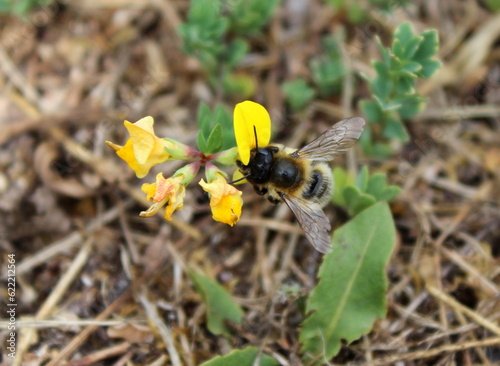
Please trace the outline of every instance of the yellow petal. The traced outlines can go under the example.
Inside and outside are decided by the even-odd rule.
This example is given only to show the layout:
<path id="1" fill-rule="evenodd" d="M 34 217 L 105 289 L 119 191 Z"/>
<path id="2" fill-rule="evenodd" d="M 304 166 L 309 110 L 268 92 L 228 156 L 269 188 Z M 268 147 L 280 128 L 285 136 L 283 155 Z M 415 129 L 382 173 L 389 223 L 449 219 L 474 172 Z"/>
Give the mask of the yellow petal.
<path id="1" fill-rule="evenodd" d="M 120 149 L 116 151 L 116 154 L 128 164 L 131 169 L 135 172 L 137 177 L 142 178 L 147 175 L 151 167 L 151 166 L 142 165 L 138 163 L 134 153 L 133 145 L 131 139 L 129 139 L 124 146 Z"/>
<path id="2" fill-rule="evenodd" d="M 134 152 L 136 159 L 139 164 L 145 164 L 153 150 L 155 145 L 155 140 L 154 136 L 139 127 L 135 126 L 132 124 L 126 122 L 125 126 L 126 126 L 130 134 L 130 139 L 134 148 Z"/>
<path id="3" fill-rule="evenodd" d="M 239 194 L 227 195 L 222 197 L 222 198 L 217 205 L 211 206 L 213 217 L 214 220 L 228 224 L 232 226 L 238 221 L 241 215 L 243 201 L 241 197 L 241 192 L 238 190 Z"/>
<path id="4" fill-rule="evenodd" d="M 180 185 L 177 191 L 175 191 L 175 195 L 172 195 L 169 200 L 168 204 L 165 210 L 165 214 L 164 218 L 169 221 L 173 220 L 172 219 L 171 217 L 173 213 L 177 210 L 182 208 L 183 206 L 183 201 L 185 193 L 185 187 L 184 185 Z"/>
<path id="5" fill-rule="evenodd" d="M 234 131 L 240 157 L 243 164 L 247 165 L 250 159 L 250 150 L 258 146 L 263 147 L 268 145 L 271 137 L 271 122 L 269 114 L 263 106 L 257 103 L 250 101 L 245 101 L 235 106 L 233 118 L 234 120 Z M 256 135 L 258 141 L 254 140 Z"/>
<path id="6" fill-rule="evenodd" d="M 232 180 L 233 182 L 236 181 L 238 182 L 232 183 L 236 185 L 247 183 L 247 180 L 245 179 L 241 179 L 245 176 L 238 170 L 237 170 L 233 173 Z M 239 180 L 240 178 L 241 180 Z"/>
<path id="7" fill-rule="evenodd" d="M 228 224 L 232 226 L 240 219 L 243 202 L 241 197 L 242 192 L 230 185 L 221 177 L 215 181 L 210 183 L 207 183 L 202 179 L 199 184 L 203 187 L 204 190 L 210 193 L 210 204 L 214 220 Z"/>

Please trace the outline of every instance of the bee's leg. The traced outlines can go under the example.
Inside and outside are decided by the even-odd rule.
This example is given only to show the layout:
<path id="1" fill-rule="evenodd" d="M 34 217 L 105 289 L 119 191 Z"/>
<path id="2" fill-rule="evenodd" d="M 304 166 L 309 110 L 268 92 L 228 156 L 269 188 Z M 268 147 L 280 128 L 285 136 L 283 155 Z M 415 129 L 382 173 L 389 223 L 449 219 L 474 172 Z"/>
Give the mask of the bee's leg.
<path id="1" fill-rule="evenodd" d="M 257 185 L 255 185 L 253 186 L 256 193 L 260 195 L 266 195 L 264 194 L 268 193 L 268 189 L 265 187 L 260 187 Z"/>

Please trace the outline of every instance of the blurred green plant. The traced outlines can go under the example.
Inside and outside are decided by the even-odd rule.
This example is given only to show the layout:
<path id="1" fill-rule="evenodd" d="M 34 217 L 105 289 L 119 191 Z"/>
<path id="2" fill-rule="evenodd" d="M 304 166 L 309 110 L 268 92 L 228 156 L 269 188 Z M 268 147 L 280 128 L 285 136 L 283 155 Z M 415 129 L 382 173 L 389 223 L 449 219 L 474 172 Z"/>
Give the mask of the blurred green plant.
<path id="1" fill-rule="evenodd" d="M 278 366 L 279 364 L 277 360 L 269 356 L 262 352 L 259 348 L 253 347 L 247 347 L 240 350 L 234 350 L 223 356 L 217 356 L 211 359 L 200 365 L 201 366 L 231 366 L 235 365 L 242 366 Z"/>
<path id="2" fill-rule="evenodd" d="M 368 156 L 385 157 L 392 152 L 391 141 L 408 141 L 409 137 L 402 120 L 411 119 L 423 109 L 426 99 L 415 91 L 416 80 L 420 78 L 429 79 L 439 68 L 441 63 L 434 58 L 438 50 L 439 41 L 437 30 L 429 30 L 415 35 L 410 23 L 404 23 L 396 28 L 393 36 L 391 48 L 384 48 L 380 41 L 377 37 L 378 48 L 382 56 L 382 61 L 374 61 L 375 76 L 371 77 L 363 75 L 369 84 L 372 98 L 360 101 L 360 107 L 368 122 L 368 125 L 360 139 L 361 145 Z"/>
<path id="3" fill-rule="evenodd" d="M 295 112 L 299 111 L 305 108 L 310 101 L 314 99 L 317 95 L 323 98 L 338 94 L 341 90 L 343 79 L 346 73 L 341 47 L 340 45 L 345 35 L 342 30 L 333 35 L 325 36 L 322 40 L 322 46 L 323 52 L 310 60 L 309 65 L 313 87 L 303 78 L 299 78 L 282 84 L 282 90 L 291 109 Z"/>
<path id="4" fill-rule="evenodd" d="M 0 3 L 0 13 L 14 14 L 20 17 L 26 16 L 33 8 L 47 4 L 53 0 L 2 0 Z"/>
<path id="5" fill-rule="evenodd" d="M 197 137 L 197 144 L 200 152 L 206 155 L 210 155 L 236 146 L 232 118 L 226 108 L 222 105 L 217 105 L 213 111 L 205 104 L 201 102 L 198 112 L 198 117 L 197 119 L 199 130 Z"/>
<path id="6" fill-rule="evenodd" d="M 230 294 L 218 283 L 202 274 L 190 269 L 188 273 L 197 291 L 200 293 L 207 308 L 207 327 L 213 334 L 229 336 L 232 335 L 227 324 L 228 321 L 238 325 L 241 324 L 243 313 L 242 309 L 239 306 L 232 298 Z"/>
<path id="7" fill-rule="evenodd" d="M 498 0 L 485 0 L 485 2 L 487 6 L 491 11 L 498 12 L 500 11 L 500 1 Z"/>
<path id="8" fill-rule="evenodd" d="M 349 23 L 358 24 L 370 17 L 370 10 L 376 9 L 383 12 L 390 13 L 400 7 L 404 7 L 411 2 L 407 0 L 370 0 L 366 3 L 353 1 L 341 0 L 326 0 L 337 12 L 345 12 Z"/>
<path id="9" fill-rule="evenodd" d="M 179 33 L 183 42 L 182 48 L 185 53 L 198 59 L 213 86 L 221 85 L 225 94 L 236 94 L 244 98 L 253 94 L 255 88 L 253 80 L 245 75 L 240 75 L 235 72 L 236 67 L 250 49 L 248 39 L 244 38 L 253 35 L 258 35 L 274 13 L 280 0 L 193 0 L 190 4 L 186 22 L 179 27 Z"/>
<path id="10" fill-rule="evenodd" d="M 316 95 L 316 91 L 309 84 L 304 78 L 299 78 L 294 80 L 285 82 L 281 86 L 287 102 L 292 110 L 292 111 L 296 112 L 304 109 Z"/>
<path id="11" fill-rule="evenodd" d="M 401 192 L 400 188 L 394 185 L 387 185 L 387 179 L 386 174 L 381 173 L 369 174 L 368 166 L 364 166 L 355 179 L 353 175 L 348 174 L 346 170 L 341 167 L 337 167 L 333 170 L 333 174 L 335 185 L 334 193 L 331 200 L 336 204 L 345 208 L 350 216 L 354 216 L 369 207 L 381 201 L 392 202 L 397 196 Z"/>

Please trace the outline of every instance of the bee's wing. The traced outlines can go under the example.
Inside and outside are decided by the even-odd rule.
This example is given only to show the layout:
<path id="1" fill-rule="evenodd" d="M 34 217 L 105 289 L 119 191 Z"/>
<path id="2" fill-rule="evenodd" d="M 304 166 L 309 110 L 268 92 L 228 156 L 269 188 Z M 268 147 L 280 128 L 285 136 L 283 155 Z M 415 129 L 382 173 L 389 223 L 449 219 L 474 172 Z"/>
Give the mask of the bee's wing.
<path id="1" fill-rule="evenodd" d="M 330 222 L 320 206 L 316 203 L 311 202 L 298 197 L 292 197 L 281 193 L 281 197 L 292 211 L 295 215 L 309 242 L 313 245 L 315 249 L 322 253 L 327 253 L 331 251 L 331 238 L 328 232 L 331 228 Z"/>
<path id="2" fill-rule="evenodd" d="M 292 157 L 312 160 L 325 161 L 331 161 L 337 156 L 341 155 L 351 147 L 361 135 L 365 122 L 361 117 L 352 117 L 337 123 L 333 127 L 326 131 L 313 141 L 291 154 Z"/>

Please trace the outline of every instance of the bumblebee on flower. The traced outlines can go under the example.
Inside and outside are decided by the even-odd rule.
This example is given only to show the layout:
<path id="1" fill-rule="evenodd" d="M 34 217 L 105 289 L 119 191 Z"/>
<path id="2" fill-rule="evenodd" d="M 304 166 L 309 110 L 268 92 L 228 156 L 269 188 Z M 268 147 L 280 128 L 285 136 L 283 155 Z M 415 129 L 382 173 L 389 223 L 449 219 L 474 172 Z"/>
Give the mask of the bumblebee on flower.
<path id="1" fill-rule="evenodd" d="M 145 217 L 152 216 L 165 206 L 165 220 L 171 220 L 172 214 L 183 207 L 186 187 L 196 176 L 200 168 L 204 167 L 207 181 L 200 179 L 199 184 L 209 195 L 213 219 L 233 226 L 240 219 L 243 202 L 240 191 L 230 184 L 249 180 L 258 194 L 265 195 L 274 204 L 285 202 L 294 213 L 307 238 L 318 251 L 325 253 L 331 251 L 330 223 L 322 209 L 330 200 L 333 189 L 332 171 L 327 162 L 342 154 L 354 144 L 362 133 L 365 123 L 362 118 L 356 117 L 346 119 L 336 124 L 301 149 L 293 149 L 277 144 L 269 144 L 271 133 L 271 122 L 269 114 L 263 106 L 248 100 L 236 105 L 234 112 L 234 136 L 237 147 L 230 146 L 223 150 L 224 143 L 222 124 L 218 123 L 212 128 L 201 128 L 197 141 L 200 151 L 171 139 L 161 139 L 154 134 L 152 117 L 145 117 L 134 124 L 124 121 L 131 137 L 123 147 L 107 142 L 116 152 L 135 172 L 138 177 L 144 177 L 154 165 L 176 159 L 191 160 L 189 164 L 178 170 L 169 178 L 164 178 L 162 173 L 158 174 L 155 183 L 142 185 L 142 189 L 153 203 L 150 208 L 139 215 Z M 227 176 L 217 165 L 237 166 L 232 182 L 228 183 Z"/>

